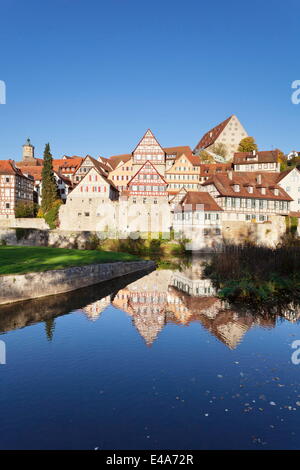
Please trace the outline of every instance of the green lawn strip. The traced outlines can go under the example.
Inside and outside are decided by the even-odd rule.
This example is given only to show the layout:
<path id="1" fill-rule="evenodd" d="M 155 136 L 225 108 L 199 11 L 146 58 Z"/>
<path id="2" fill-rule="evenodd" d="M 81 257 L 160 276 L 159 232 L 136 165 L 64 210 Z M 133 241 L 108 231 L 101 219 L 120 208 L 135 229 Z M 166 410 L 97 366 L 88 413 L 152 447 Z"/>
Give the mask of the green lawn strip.
<path id="1" fill-rule="evenodd" d="M 83 250 L 41 247 L 5 246 L 0 246 L 0 275 L 15 274 L 22 274 L 30 272 L 40 272 L 57 269 L 62 269 L 73 266 L 80 266 L 92 264 L 125 261 L 136 261 L 140 259 L 137 256 L 126 253 L 104 251 L 92 250 Z"/>

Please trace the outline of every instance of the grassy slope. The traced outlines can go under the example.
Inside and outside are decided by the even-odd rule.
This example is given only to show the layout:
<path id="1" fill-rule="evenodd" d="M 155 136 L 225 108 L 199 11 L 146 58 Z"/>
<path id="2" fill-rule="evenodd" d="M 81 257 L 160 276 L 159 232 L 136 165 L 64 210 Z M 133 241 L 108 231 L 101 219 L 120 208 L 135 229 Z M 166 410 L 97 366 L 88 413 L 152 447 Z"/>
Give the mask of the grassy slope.
<path id="1" fill-rule="evenodd" d="M 125 253 L 110 252 L 91 250 L 76 250 L 55 248 L 41 247 L 4 246 L 0 246 L 0 275 L 9 274 L 19 274 L 31 272 L 39 272 L 56 269 L 61 269 L 72 266 L 78 266 L 99 263 L 122 261 L 133 261 L 138 259 L 136 256 Z"/>

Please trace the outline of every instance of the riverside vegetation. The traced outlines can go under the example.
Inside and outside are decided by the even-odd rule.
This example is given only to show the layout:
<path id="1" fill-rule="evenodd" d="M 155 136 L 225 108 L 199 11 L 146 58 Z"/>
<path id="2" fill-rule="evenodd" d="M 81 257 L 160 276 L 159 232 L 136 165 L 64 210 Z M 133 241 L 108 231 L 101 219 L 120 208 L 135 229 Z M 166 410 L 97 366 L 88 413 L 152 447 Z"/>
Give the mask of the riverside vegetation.
<path id="1" fill-rule="evenodd" d="M 218 290 L 218 296 L 222 299 L 234 303 L 240 303 L 258 306 L 270 306 L 275 304 L 300 303 L 300 244 L 298 240 L 297 242 L 283 245 L 274 249 L 247 244 L 243 246 L 229 245 L 225 245 L 223 251 L 212 255 L 209 261 L 205 263 L 204 274 L 211 279 Z"/>

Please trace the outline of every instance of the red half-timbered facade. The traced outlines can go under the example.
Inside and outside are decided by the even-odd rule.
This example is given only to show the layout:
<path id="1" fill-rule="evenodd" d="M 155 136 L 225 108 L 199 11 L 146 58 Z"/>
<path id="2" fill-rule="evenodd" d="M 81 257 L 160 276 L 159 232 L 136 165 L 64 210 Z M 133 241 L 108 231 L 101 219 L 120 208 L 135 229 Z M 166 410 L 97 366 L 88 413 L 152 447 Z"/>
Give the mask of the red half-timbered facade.
<path id="1" fill-rule="evenodd" d="M 156 139 L 150 129 L 148 129 L 136 147 L 133 152 L 133 164 L 142 164 L 149 161 L 157 165 L 165 163 L 165 152 Z"/>
<path id="2" fill-rule="evenodd" d="M 140 168 L 128 184 L 127 189 L 127 195 L 130 196 L 157 197 L 161 196 L 166 197 L 168 196 L 167 189 L 168 184 L 163 177 L 157 170 L 155 166 L 149 161 L 146 161 Z"/>

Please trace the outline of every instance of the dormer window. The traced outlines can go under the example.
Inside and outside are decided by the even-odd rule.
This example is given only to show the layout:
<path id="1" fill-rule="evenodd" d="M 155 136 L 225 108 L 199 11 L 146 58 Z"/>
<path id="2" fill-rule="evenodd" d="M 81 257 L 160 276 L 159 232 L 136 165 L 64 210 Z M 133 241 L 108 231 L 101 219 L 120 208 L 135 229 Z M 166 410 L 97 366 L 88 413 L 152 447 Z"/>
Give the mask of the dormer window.
<path id="1" fill-rule="evenodd" d="M 265 195 L 266 193 L 266 188 L 262 187 L 261 190 L 261 194 Z"/>
<path id="2" fill-rule="evenodd" d="M 248 186 L 248 191 L 249 193 L 253 193 L 253 186 Z"/>
<path id="3" fill-rule="evenodd" d="M 240 185 L 239 184 L 235 184 L 234 183 L 233 188 L 235 192 L 239 192 L 240 190 Z"/>
<path id="4" fill-rule="evenodd" d="M 277 196 L 279 195 L 279 190 L 276 188 L 274 188 L 274 195 Z"/>

